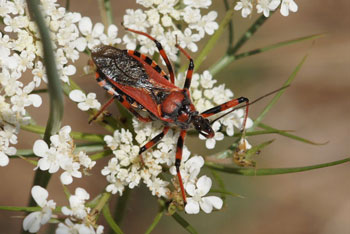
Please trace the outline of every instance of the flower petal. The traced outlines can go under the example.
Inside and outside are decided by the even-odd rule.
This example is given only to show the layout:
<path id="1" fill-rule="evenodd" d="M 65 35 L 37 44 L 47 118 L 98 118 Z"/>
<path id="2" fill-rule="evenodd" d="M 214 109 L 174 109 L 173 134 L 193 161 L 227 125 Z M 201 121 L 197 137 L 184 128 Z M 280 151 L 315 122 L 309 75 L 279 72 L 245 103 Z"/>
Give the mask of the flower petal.
<path id="1" fill-rule="evenodd" d="M 48 196 L 48 191 L 40 186 L 36 185 L 37 186 L 33 186 L 32 190 L 31 188 L 31 193 L 33 198 L 37 204 L 41 207 L 44 207 L 46 205 Z"/>
<path id="2" fill-rule="evenodd" d="M 60 177 L 60 179 L 62 183 L 62 184 L 67 185 L 72 183 L 73 181 L 73 179 L 71 175 L 67 172 L 63 172 Z"/>
<path id="3" fill-rule="evenodd" d="M 0 152 L 0 166 L 7 166 L 9 162 L 9 157 L 5 154 L 2 152 Z"/>
<path id="4" fill-rule="evenodd" d="M 214 207 L 217 209 L 221 209 L 223 204 L 223 203 L 222 199 L 216 196 L 209 196 L 207 197 L 201 198 L 207 202 L 210 202 L 213 206 Z"/>
<path id="5" fill-rule="evenodd" d="M 207 199 L 203 198 L 202 199 L 199 204 L 200 204 L 201 209 L 206 213 L 211 213 L 211 212 L 213 208 L 212 204 Z"/>
<path id="6" fill-rule="evenodd" d="M 88 17 L 83 17 L 79 22 L 78 26 L 82 34 L 86 36 L 87 35 L 90 33 L 91 33 L 92 29 L 92 23 L 90 18 Z"/>
<path id="7" fill-rule="evenodd" d="M 35 212 L 33 212 L 26 216 L 24 220 L 23 221 L 23 229 L 26 231 L 30 231 L 28 232 L 34 233 L 38 232 L 40 228 L 40 221 L 41 212 L 39 211 Z"/>
<path id="8" fill-rule="evenodd" d="M 202 196 L 206 195 L 209 191 L 212 185 L 212 183 L 211 179 L 207 176 L 203 175 L 203 176 L 199 178 L 196 184 L 198 189 L 200 190 L 200 195 Z"/>
<path id="9" fill-rule="evenodd" d="M 48 146 L 46 142 L 42 140 L 38 140 L 34 142 L 33 150 L 34 154 L 41 157 L 44 157 L 48 150 Z"/>
<path id="10" fill-rule="evenodd" d="M 187 201 L 187 205 L 186 203 L 185 209 L 186 213 L 191 214 L 195 214 L 199 213 L 199 204 L 192 199 L 193 198 L 188 198 Z"/>
<path id="11" fill-rule="evenodd" d="M 77 89 L 72 91 L 69 94 L 69 98 L 75 102 L 82 102 L 86 100 L 86 95 L 80 90 Z"/>

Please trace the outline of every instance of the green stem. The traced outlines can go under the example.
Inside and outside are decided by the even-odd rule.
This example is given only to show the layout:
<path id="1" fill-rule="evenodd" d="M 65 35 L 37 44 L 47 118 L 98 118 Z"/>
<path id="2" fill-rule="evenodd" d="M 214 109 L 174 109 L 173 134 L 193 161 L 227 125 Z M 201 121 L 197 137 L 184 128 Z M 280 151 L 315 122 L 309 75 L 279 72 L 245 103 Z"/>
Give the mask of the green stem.
<path id="1" fill-rule="evenodd" d="M 175 212 L 172 216 L 180 225 L 190 233 L 193 234 L 197 234 L 197 231 L 183 218 L 177 213 Z"/>
<path id="2" fill-rule="evenodd" d="M 43 16 L 40 10 L 40 0 L 27 0 L 27 4 L 32 20 L 37 24 L 39 32 L 43 46 L 43 60 L 46 70 L 47 74 L 48 84 L 50 103 L 50 109 L 49 116 L 46 127 L 43 140 L 49 145 L 50 143 L 50 136 L 54 134 L 59 131 L 61 124 L 64 109 L 61 82 L 58 74 L 55 60 L 55 56 L 53 51 L 52 42 L 50 38 L 50 34 Z M 37 170 L 34 180 L 34 185 L 39 185 L 46 188 L 50 179 L 50 174 L 46 171 Z M 33 206 L 35 203 L 34 199 L 31 196 L 29 206 Z"/>
<path id="3" fill-rule="evenodd" d="M 228 29 L 229 29 L 228 44 L 228 49 L 231 49 L 232 47 L 234 37 L 232 36 L 234 36 L 234 32 L 233 27 L 232 18 L 229 22 Z M 228 2 L 229 1 L 225 0 L 224 1 L 225 10 L 228 11 L 230 7 Z"/>
<path id="4" fill-rule="evenodd" d="M 252 127 L 251 126 L 250 130 L 254 130 L 254 129 L 262 120 L 272 107 L 279 99 L 281 96 L 286 90 L 287 89 L 283 89 L 276 93 L 276 94 L 272 99 L 266 106 L 263 110 L 255 120 Z M 294 79 L 304 63 L 306 61 L 307 55 L 305 55 L 299 63 L 292 73 L 285 82 L 282 87 L 286 87 L 290 85 Z"/>
<path id="5" fill-rule="evenodd" d="M 265 22 L 269 17 L 267 18 L 263 15 L 258 18 L 246 32 L 242 36 L 232 49 L 228 50 L 225 56 L 221 58 L 218 62 L 211 66 L 209 70 L 210 72 L 213 76 L 216 74 L 229 64 L 236 59 L 235 54 L 254 34 Z"/>
<path id="6" fill-rule="evenodd" d="M 109 200 L 111 196 L 111 193 L 107 192 L 104 192 L 100 198 L 97 204 L 91 212 L 96 218 L 97 221 L 97 218 L 101 212 L 104 206 L 109 204 L 106 203 L 109 201 Z"/>
<path id="7" fill-rule="evenodd" d="M 163 215 L 164 211 L 163 213 L 164 207 L 161 206 L 158 213 L 157 214 L 154 219 L 152 223 L 146 231 L 145 234 L 150 234 L 157 225 L 161 219 Z"/>
<path id="8" fill-rule="evenodd" d="M 113 232 L 114 233 L 118 234 L 122 234 L 123 232 L 116 222 L 113 219 L 112 214 L 111 216 L 110 210 L 108 204 L 106 204 L 103 208 L 102 212 L 105 219 L 111 228 Z"/>
<path id="9" fill-rule="evenodd" d="M 105 25 L 105 30 L 107 30 L 107 27 L 112 24 L 113 24 L 113 17 L 111 4 L 110 0 L 98 0 L 98 2 L 100 13 L 102 23 Z"/>
<path id="10" fill-rule="evenodd" d="M 344 159 L 335 161 L 327 163 L 319 164 L 308 166 L 301 167 L 285 168 L 265 168 L 260 169 L 252 168 L 244 168 L 228 167 L 223 165 L 215 164 L 210 162 L 206 162 L 205 165 L 210 168 L 220 171 L 232 174 L 237 174 L 247 176 L 259 176 L 272 175 L 283 174 L 300 172 L 317 169 L 327 167 L 333 166 L 348 162 L 350 161 L 350 158 L 346 158 Z"/>
<path id="11" fill-rule="evenodd" d="M 15 211 L 20 211 L 31 212 L 40 211 L 42 208 L 38 206 L 34 207 L 29 207 L 13 206 L 0 206 L 0 210 Z"/>
<path id="12" fill-rule="evenodd" d="M 112 154 L 112 151 L 111 150 L 107 150 L 107 151 L 100 152 L 92 155 L 90 157 L 91 160 L 95 161 L 99 159 L 101 159 Z"/>
<path id="13" fill-rule="evenodd" d="M 131 191 L 129 188 L 126 188 L 123 193 L 123 196 L 119 197 L 116 205 L 114 214 L 115 220 L 116 223 L 120 225 L 121 225 L 122 221 L 124 217 L 125 212 L 127 205 L 127 203 L 130 197 Z"/>

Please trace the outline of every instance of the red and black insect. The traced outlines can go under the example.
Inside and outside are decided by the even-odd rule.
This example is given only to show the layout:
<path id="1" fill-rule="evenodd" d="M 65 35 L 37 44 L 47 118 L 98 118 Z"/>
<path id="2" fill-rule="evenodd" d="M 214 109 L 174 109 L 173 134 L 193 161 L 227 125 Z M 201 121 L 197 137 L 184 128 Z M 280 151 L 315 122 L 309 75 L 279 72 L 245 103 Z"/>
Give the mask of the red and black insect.
<path id="1" fill-rule="evenodd" d="M 184 203 L 186 203 L 186 196 L 180 172 L 183 145 L 187 130 L 193 127 L 202 135 L 208 138 L 214 137 L 214 132 L 207 117 L 236 106 L 241 103 L 246 102 L 246 113 L 243 125 L 244 127 L 246 122 L 249 103 L 248 99 L 244 97 L 237 98 L 215 107 L 200 113 L 196 110 L 190 98 L 190 94 L 189 90 L 194 66 L 193 60 L 186 51 L 177 44 L 176 46 L 189 60 L 189 66 L 187 71 L 185 83 L 183 89 L 174 85 L 174 74 L 172 66 L 161 44 L 154 38 L 146 33 L 126 28 L 128 31 L 146 36 L 154 42 L 168 69 L 169 75 L 164 72 L 157 64 L 157 63 L 145 55 L 133 50 L 121 50 L 111 46 L 102 46 L 97 48 L 92 53 L 92 58 L 97 68 L 96 77 L 97 83 L 113 96 L 101 109 L 92 120 L 96 118 L 115 98 L 141 121 L 147 122 L 157 120 L 164 122 L 164 127 L 163 131 L 142 147 L 139 152 L 140 155 L 160 141 L 167 133 L 170 128 L 175 126 L 181 129 L 180 135 L 177 142 L 176 160 L 175 165 Z M 146 118 L 139 113 L 141 110 L 148 114 Z"/>

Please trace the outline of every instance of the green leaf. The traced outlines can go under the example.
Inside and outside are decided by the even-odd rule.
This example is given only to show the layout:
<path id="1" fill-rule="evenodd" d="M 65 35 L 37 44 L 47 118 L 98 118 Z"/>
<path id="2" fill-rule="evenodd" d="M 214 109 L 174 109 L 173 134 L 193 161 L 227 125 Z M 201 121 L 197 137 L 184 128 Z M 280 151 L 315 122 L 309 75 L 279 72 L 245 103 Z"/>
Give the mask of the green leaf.
<path id="1" fill-rule="evenodd" d="M 210 170 L 214 178 L 218 184 L 220 189 L 222 190 L 220 191 L 227 191 L 225 187 L 225 185 L 222 179 L 218 173 L 214 170 L 210 169 L 212 170 Z M 221 197 L 223 201 L 224 203 L 226 199 L 226 193 L 221 193 Z"/>
<path id="2" fill-rule="evenodd" d="M 231 191 L 223 190 L 215 189 L 211 189 L 210 192 L 213 193 L 220 193 L 222 195 L 229 195 L 233 197 L 243 198 L 245 197 L 239 194 L 230 192 Z"/>
<path id="3" fill-rule="evenodd" d="M 231 62 L 235 60 L 236 60 L 257 54 L 265 52 L 270 50 L 279 48 L 281 47 L 290 45 L 306 41 L 311 40 L 317 39 L 324 36 L 326 34 L 313 34 L 315 35 L 304 36 L 306 37 L 301 37 L 294 39 L 276 43 L 265 47 L 256 49 L 238 54 L 233 56 L 232 54 L 230 57 Z"/>
<path id="4" fill-rule="evenodd" d="M 320 143 L 314 142 L 304 138 L 291 134 L 284 131 L 278 131 L 278 130 L 267 125 L 262 123 L 259 123 L 258 126 L 259 127 L 264 129 L 268 131 L 273 131 L 277 130 L 277 134 L 290 138 L 297 141 L 314 145 L 324 145 L 328 143 L 328 141 L 323 143 Z"/>
<path id="5" fill-rule="evenodd" d="M 42 210 L 42 208 L 38 206 L 34 207 L 30 207 L 14 206 L 0 206 L 0 210 L 14 211 L 18 211 L 33 212 Z"/>
<path id="6" fill-rule="evenodd" d="M 247 176 L 255 176 L 274 175 L 292 173 L 307 171 L 322 168 L 333 166 L 340 164 L 345 163 L 350 161 L 350 158 L 345 158 L 345 159 L 334 161 L 328 163 L 318 164 L 310 166 L 299 167 L 287 168 L 268 168 L 264 169 L 248 168 L 244 168 L 228 167 L 223 165 L 215 164 L 210 162 L 206 162 L 205 165 L 210 168 L 220 171 L 232 174 L 235 174 Z"/>
<path id="7" fill-rule="evenodd" d="M 225 67 L 230 64 L 233 60 L 231 60 L 231 56 L 233 56 L 255 33 L 270 17 L 266 17 L 262 15 L 255 21 L 241 37 L 238 41 L 233 48 L 228 51 L 227 52 L 225 56 L 224 56 L 216 63 L 209 68 L 210 73 L 214 76 Z"/>
<path id="8" fill-rule="evenodd" d="M 192 234 L 196 234 L 197 232 L 188 222 L 177 213 L 175 212 L 172 216 L 180 225 L 190 233 Z"/>
<path id="9" fill-rule="evenodd" d="M 120 234 L 124 233 L 123 232 L 114 220 L 110 212 L 110 210 L 108 206 L 108 204 L 107 204 L 103 207 L 102 212 L 104 217 L 108 224 L 114 232 L 115 233 Z"/>
<path id="10" fill-rule="evenodd" d="M 272 99 L 255 120 L 253 126 L 249 129 L 253 130 L 262 120 L 272 107 L 278 100 L 282 94 L 287 90 L 285 89 L 281 89 Z M 286 87 L 290 85 L 294 79 L 304 63 L 307 57 L 307 55 L 305 55 L 289 77 L 282 87 Z"/>
<path id="11" fill-rule="evenodd" d="M 250 160 L 253 156 L 258 155 L 256 154 L 260 152 L 259 151 L 265 147 L 270 144 L 274 141 L 274 139 L 272 140 L 266 141 L 260 144 L 254 146 L 246 151 L 245 155 L 246 159 Z"/>

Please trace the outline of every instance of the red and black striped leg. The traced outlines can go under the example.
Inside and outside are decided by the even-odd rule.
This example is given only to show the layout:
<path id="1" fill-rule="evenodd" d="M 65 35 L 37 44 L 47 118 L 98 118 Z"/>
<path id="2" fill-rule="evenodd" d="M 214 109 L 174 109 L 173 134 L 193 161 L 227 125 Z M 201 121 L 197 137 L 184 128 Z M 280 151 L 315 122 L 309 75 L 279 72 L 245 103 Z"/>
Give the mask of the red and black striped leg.
<path id="1" fill-rule="evenodd" d="M 178 139 L 177 145 L 176 158 L 175 165 L 178 178 L 181 191 L 184 203 L 185 206 L 187 202 L 186 199 L 186 195 L 182 179 L 180 171 L 180 167 L 182 158 L 183 146 L 186 134 L 187 134 L 186 130 L 181 130 L 180 135 Z"/>
<path id="2" fill-rule="evenodd" d="M 139 156 L 142 164 L 144 164 L 142 156 L 143 151 L 144 152 L 155 145 L 156 144 L 166 135 L 169 129 L 169 128 L 170 127 L 166 126 L 164 127 L 162 132 L 156 136 L 151 140 L 143 146 L 140 148 L 139 152 Z"/>
<path id="3" fill-rule="evenodd" d="M 144 32 L 135 30 L 128 28 L 127 28 L 123 25 L 125 29 L 131 32 L 142 35 L 147 37 L 154 42 L 156 46 L 159 51 L 159 52 L 166 64 L 168 71 L 170 75 L 170 79 L 173 84 L 174 84 L 174 77 L 175 77 L 173 69 L 171 64 L 160 42 L 153 37 L 148 34 Z"/>
<path id="4" fill-rule="evenodd" d="M 184 88 L 185 90 L 189 90 L 191 83 L 191 82 L 194 66 L 193 60 L 190 56 L 184 49 L 177 44 L 176 45 L 176 46 L 189 60 L 190 61 L 186 76 L 185 85 L 184 83 Z"/>
<path id="5" fill-rule="evenodd" d="M 206 117 L 204 118 L 211 116 L 215 114 L 223 111 L 236 106 L 244 102 L 246 103 L 245 117 L 244 117 L 242 133 L 245 134 L 245 130 L 246 122 L 248 117 L 249 103 L 249 99 L 245 97 L 239 97 L 241 98 L 234 99 L 220 105 L 207 110 L 201 113 L 201 116 Z M 243 134 L 242 138 L 244 138 L 244 136 Z"/>

